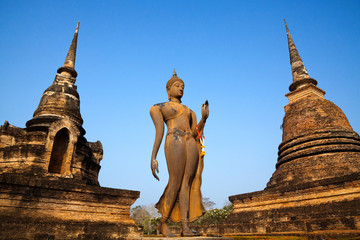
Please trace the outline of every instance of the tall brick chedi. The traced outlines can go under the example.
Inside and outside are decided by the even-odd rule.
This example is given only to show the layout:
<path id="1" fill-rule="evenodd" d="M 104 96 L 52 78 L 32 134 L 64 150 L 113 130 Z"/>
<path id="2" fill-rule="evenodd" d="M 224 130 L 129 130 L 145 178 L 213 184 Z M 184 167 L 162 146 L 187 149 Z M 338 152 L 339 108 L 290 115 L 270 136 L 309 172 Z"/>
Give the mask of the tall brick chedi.
<path id="1" fill-rule="evenodd" d="M 128 217 L 131 204 L 139 197 L 139 192 L 135 191 L 105 188 L 99 186 L 98 175 L 103 154 L 103 150 L 101 142 L 88 142 L 84 135 L 83 120 L 80 113 L 80 100 L 75 83 L 77 75 L 75 68 L 76 51 L 79 27 L 79 22 L 63 66 L 58 69 L 52 85 L 45 90 L 32 119 L 26 122 L 26 128 L 15 127 L 6 121 L 0 128 L 0 230 L 0 239 L 73 239 L 77 238 L 90 239 L 94 238 L 103 239 L 113 239 L 128 238 L 140 235 L 133 220 Z"/>
<path id="2" fill-rule="evenodd" d="M 0 173 L 14 173 L 26 175 L 39 175 L 53 179 L 61 177 L 71 178 L 79 182 L 83 182 L 94 185 L 98 185 L 98 173 L 100 169 L 99 163 L 102 158 L 102 146 L 100 142 L 90 143 L 84 138 L 85 132 L 82 126 L 83 122 L 80 112 L 80 100 L 75 83 L 77 75 L 75 68 L 75 60 L 79 25 L 78 25 L 64 64 L 63 66 L 59 68 L 52 85 L 46 89 L 42 96 L 38 107 L 34 113 L 33 118 L 27 122 L 25 129 L 16 127 L 11 125 L 6 122 L 1 128 L 1 137 L 0 150 L 2 153 L 0 163 Z"/>
<path id="3" fill-rule="evenodd" d="M 298 234 L 319 236 L 351 236 L 360 234 L 360 136 L 354 132 L 342 110 L 329 100 L 324 99 L 325 91 L 317 87 L 317 81 L 310 77 L 296 48 L 285 21 L 289 50 L 293 81 L 289 88 L 290 92 L 286 95 L 290 101 L 285 107 L 282 142 L 279 146 L 278 158 L 276 169 L 264 190 L 255 192 L 228 197 L 234 203 L 234 213 L 230 216 L 226 231 L 235 234 Z"/>
<path id="4" fill-rule="evenodd" d="M 354 132 L 342 110 L 329 100 L 324 99 L 325 91 L 317 87 L 317 81 L 309 77 L 293 41 L 288 28 L 286 24 L 286 26 L 293 79 L 293 83 L 289 86 L 290 93 L 286 94 L 289 100 L 289 104 L 285 106 L 285 116 L 283 122 L 283 131 L 282 142 L 279 147 L 277 169 L 267 185 L 268 188 L 287 186 L 292 186 L 317 181 L 341 177 L 343 179 L 351 179 L 360 172 L 360 139 L 358 134 Z"/>

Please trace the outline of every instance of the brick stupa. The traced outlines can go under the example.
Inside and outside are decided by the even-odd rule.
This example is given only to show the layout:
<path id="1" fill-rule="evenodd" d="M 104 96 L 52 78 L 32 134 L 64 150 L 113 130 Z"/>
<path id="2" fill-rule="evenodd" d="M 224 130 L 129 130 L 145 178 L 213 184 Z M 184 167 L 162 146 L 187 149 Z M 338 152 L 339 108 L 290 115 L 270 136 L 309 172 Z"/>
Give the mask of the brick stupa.
<path id="1" fill-rule="evenodd" d="M 26 123 L 26 128 L 15 127 L 6 121 L 0 128 L 0 239 L 116 239 L 138 237 L 139 233 L 134 221 L 129 218 L 129 211 L 131 206 L 139 196 L 139 192 L 135 191 L 99 187 L 98 177 L 103 151 L 101 142 L 88 142 L 84 136 L 86 131 L 82 128 L 83 120 L 80 113 L 80 100 L 75 83 L 77 75 L 75 68 L 75 62 L 79 24 L 78 24 L 69 50 L 63 66 L 58 69 L 54 82 L 43 94 L 38 107 L 34 113 L 33 118 Z"/>
<path id="2" fill-rule="evenodd" d="M 329 100 L 324 99 L 325 92 L 316 86 L 318 81 L 310 77 L 301 59 L 290 34 L 288 27 L 285 22 L 287 33 L 293 81 L 289 88 L 290 92 L 286 95 L 290 101 L 285 107 L 285 116 L 283 122 L 283 131 L 282 142 L 279 146 L 278 158 L 276 169 L 264 190 L 250 193 L 232 196 L 228 197 L 234 205 L 234 212 L 229 218 L 225 229 L 226 233 L 241 235 L 255 234 L 262 235 L 290 234 L 312 236 L 317 238 L 330 237 L 360 236 L 360 139 L 358 134 L 354 132 L 342 110 Z"/>

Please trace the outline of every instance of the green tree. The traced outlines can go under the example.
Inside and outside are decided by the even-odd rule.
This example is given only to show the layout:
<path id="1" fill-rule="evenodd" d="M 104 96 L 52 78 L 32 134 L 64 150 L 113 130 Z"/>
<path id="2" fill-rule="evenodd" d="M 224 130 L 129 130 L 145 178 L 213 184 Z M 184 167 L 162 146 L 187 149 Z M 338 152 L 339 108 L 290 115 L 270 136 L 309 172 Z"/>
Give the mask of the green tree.
<path id="1" fill-rule="evenodd" d="M 211 198 L 205 197 L 203 199 L 203 203 L 206 211 L 210 210 L 211 209 L 215 206 L 215 203 L 214 202 L 209 199 Z"/>
<path id="2" fill-rule="evenodd" d="M 205 214 L 194 222 L 193 223 L 194 225 L 199 226 L 207 226 L 213 224 L 219 224 L 223 223 L 232 212 L 233 210 L 233 206 L 231 203 L 227 203 L 224 207 L 220 209 L 216 208 L 211 209 L 205 212 Z"/>
<path id="3" fill-rule="evenodd" d="M 143 222 L 145 218 L 151 217 L 150 213 L 143 207 L 145 206 L 137 206 L 133 208 L 131 208 L 130 213 L 130 217 L 134 220 L 136 224 L 141 225 Z"/>
<path id="4" fill-rule="evenodd" d="M 154 206 L 153 205 L 150 205 L 146 206 L 137 206 L 133 208 L 131 208 L 130 212 L 130 216 L 135 222 L 142 230 L 144 234 L 149 235 L 156 234 L 157 232 L 157 227 L 160 222 L 159 214 L 157 212 Z"/>

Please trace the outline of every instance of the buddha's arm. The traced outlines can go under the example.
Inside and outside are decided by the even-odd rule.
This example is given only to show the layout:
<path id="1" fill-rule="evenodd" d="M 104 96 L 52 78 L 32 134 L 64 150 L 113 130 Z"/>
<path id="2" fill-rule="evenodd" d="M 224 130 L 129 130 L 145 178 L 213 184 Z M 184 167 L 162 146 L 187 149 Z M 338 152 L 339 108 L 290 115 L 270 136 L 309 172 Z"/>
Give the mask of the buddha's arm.
<path id="1" fill-rule="evenodd" d="M 154 124 L 155 128 L 156 131 L 154 144 L 151 159 L 151 168 L 153 176 L 158 180 L 159 180 L 159 178 L 155 172 L 159 173 L 158 167 L 158 163 L 156 159 L 157 154 L 164 134 L 164 127 L 163 116 L 160 109 L 160 106 L 159 106 L 153 105 L 150 110 L 150 114 Z"/>
<path id="2" fill-rule="evenodd" d="M 205 124 L 206 121 L 209 115 L 208 103 L 207 99 L 206 102 L 203 104 L 201 109 L 202 117 L 197 125 L 198 131 L 201 133 L 203 131 Z"/>
<path id="3" fill-rule="evenodd" d="M 196 128 L 197 126 L 197 120 L 196 115 L 192 110 L 191 113 L 191 129 L 193 137 L 196 138 L 198 137 L 198 133 Z"/>

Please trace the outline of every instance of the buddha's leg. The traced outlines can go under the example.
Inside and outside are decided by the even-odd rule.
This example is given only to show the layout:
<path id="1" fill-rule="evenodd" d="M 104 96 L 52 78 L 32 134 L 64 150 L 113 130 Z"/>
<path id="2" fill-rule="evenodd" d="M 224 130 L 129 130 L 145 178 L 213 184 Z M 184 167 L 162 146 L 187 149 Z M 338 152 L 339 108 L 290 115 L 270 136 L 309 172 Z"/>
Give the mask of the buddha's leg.
<path id="1" fill-rule="evenodd" d="M 166 222 L 170 215 L 178 196 L 183 178 L 184 173 L 185 169 L 186 154 L 186 145 L 185 138 L 183 137 L 171 134 L 167 136 L 165 144 L 165 153 L 169 175 L 169 179 L 167 187 L 164 193 L 164 199 L 162 209 L 163 209 L 160 230 L 164 236 L 170 234 L 166 225 Z"/>
<path id="2" fill-rule="evenodd" d="M 189 216 L 190 194 L 190 189 L 198 166 L 199 156 L 197 145 L 194 139 L 192 138 L 187 140 L 187 156 L 184 175 L 180 190 L 179 201 L 181 217 L 183 228 L 183 236 L 190 236 L 195 234 L 188 226 Z"/>

